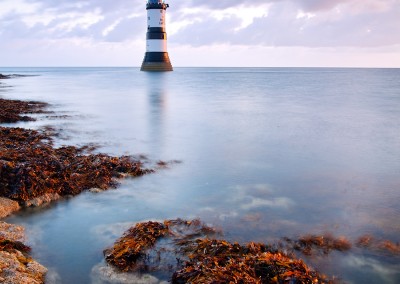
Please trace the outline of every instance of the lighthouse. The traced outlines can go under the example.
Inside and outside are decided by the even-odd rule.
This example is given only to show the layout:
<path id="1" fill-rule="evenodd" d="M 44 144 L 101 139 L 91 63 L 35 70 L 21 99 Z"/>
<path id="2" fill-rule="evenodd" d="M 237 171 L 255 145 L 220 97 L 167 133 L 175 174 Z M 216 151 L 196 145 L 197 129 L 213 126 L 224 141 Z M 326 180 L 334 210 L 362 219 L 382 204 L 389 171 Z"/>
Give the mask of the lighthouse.
<path id="1" fill-rule="evenodd" d="M 146 5 L 147 15 L 147 23 L 146 46 L 146 51 L 143 62 L 141 67 L 141 71 L 172 71 L 173 69 L 169 57 L 167 50 L 167 38 L 165 24 L 165 19 L 166 9 L 170 6 L 163 1 L 165 0 L 148 0 Z"/>

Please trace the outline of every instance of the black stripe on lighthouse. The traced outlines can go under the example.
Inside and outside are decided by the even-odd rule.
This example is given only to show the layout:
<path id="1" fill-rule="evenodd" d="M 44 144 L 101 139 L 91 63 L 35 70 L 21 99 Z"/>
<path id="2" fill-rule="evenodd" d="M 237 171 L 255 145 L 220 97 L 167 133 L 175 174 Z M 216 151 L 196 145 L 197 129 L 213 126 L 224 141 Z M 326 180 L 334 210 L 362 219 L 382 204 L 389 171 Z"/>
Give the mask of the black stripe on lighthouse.
<path id="1" fill-rule="evenodd" d="M 147 40 L 152 39 L 157 39 L 166 40 L 167 38 L 166 33 L 150 32 L 149 31 L 146 35 L 146 38 Z"/>

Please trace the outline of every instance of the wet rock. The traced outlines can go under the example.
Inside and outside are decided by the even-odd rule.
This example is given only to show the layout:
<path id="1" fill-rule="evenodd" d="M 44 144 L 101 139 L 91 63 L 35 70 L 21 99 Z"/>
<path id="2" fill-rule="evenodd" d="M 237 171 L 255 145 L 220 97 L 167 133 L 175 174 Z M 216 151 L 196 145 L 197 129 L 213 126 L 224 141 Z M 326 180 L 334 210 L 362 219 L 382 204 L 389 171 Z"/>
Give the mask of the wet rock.
<path id="1" fill-rule="evenodd" d="M 19 210 L 20 208 L 18 202 L 6 198 L 0 197 L 0 218 L 3 218 Z"/>
<path id="2" fill-rule="evenodd" d="M 55 193 L 47 193 L 40 196 L 27 201 L 23 203 L 25 207 L 37 207 L 50 202 L 55 201 L 61 198 L 59 194 Z"/>
<path id="3" fill-rule="evenodd" d="M 8 75 L 4 75 L 0 73 L 0 79 L 8 79 L 11 77 Z"/>
<path id="4" fill-rule="evenodd" d="M 97 188 L 93 188 L 89 189 L 90 192 L 95 193 L 99 193 L 105 191 L 103 189 Z"/>
<path id="5" fill-rule="evenodd" d="M 0 283 L 19 284 L 31 283 L 34 284 L 44 283 L 44 279 L 47 269 L 43 266 L 31 258 L 28 254 L 30 248 L 21 242 L 25 239 L 24 228 L 20 226 L 4 223 L 6 222 L 0 222 Z"/>
<path id="6" fill-rule="evenodd" d="M 25 231 L 24 227 L 12 224 L 9 224 L 5 222 L 0 221 L 0 239 L 7 239 L 13 241 L 19 241 L 21 242 L 25 240 Z"/>
<path id="7" fill-rule="evenodd" d="M 21 284 L 30 283 L 35 284 L 44 283 L 44 279 L 47 269 L 35 261 L 26 257 L 20 251 L 16 250 L 14 252 L 0 251 L 0 282 L 10 284 Z"/>

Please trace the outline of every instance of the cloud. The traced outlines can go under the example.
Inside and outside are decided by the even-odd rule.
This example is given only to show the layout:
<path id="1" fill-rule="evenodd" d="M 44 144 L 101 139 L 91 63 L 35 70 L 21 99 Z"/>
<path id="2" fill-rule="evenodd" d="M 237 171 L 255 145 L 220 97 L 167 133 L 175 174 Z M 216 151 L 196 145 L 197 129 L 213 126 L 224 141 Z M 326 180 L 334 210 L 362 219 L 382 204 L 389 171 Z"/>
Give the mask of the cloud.
<path id="1" fill-rule="evenodd" d="M 176 25 L 176 21 L 185 21 L 185 25 L 181 25 L 179 31 L 173 34 L 175 42 L 196 46 L 214 44 L 231 44 L 277 46 L 308 46 L 313 47 L 336 46 L 380 46 L 391 45 L 400 43 L 400 4 L 390 1 L 366 1 L 362 3 L 354 0 L 339 0 L 335 1 L 302 1 L 298 2 L 284 1 L 272 1 L 267 5 L 258 6 L 260 13 L 253 13 L 253 17 L 245 14 L 223 13 L 233 8 L 217 11 L 212 10 L 225 3 L 215 4 L 203 1 L 204 8 L 197 10 L 193 15 L 184 10 L 182 14 L 179 10 L 173 13 L 181 13 L 178 17 L 171 16 L 171 21 Z M 240 2 L 235 4 L 238 11 L 243 11 L 242 7 Z M 243 25 L 245 19 L 247 24 Z"/>
<path id="2" fill-rule="evenodd" d="M 144 37 L 143 32 L 145 25 L 145 4 L 139 5 L 138 1 L 124 1 L 120 0 L 108 1 L 80 1 L 72 3 L 64 0 L 58 1 L 17 0 L 13 2 L 6 0 L 0 4 L 0 19 L 3 24 L 0 28 L 0 38 L 7 39 L 25 39 L 29 38 L 40 39 L 74 38 L 78 37 L 103 41 L 121 41 L 138 38 L 139 36 Z"/>

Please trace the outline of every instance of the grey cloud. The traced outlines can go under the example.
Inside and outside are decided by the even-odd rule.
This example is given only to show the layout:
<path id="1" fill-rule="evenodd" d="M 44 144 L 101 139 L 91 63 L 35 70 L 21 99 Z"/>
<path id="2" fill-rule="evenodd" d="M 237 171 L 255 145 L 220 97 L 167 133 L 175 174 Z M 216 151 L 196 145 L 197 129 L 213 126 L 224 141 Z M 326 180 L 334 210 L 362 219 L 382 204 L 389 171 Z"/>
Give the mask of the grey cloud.
<path id="1" fill-rule="evenodd" d="M 137 0 L 130 1 L 122 0 L 115 0 L 111 1 L 107 0 L 73 1 L 61 0 L 56 1 L 50 0 L 28 0 L 27 2 L 33 4 L 40 4 L 40 12 L 44 14 L 50 14 L 55 17 L 45 25 L 39 23 L 29 27 L 23 20 L 32 16 L 39 16 L 36 14 L 17 14 L 14 12 L 7 15 L 0 19 L 3 24 L 0 28 L 0 39 L 32 38 L 41 39 L 50 38 L 55 39 L 59 38 L 78 37 L 90 38 L 102 41 L 122 41 L 139 37 L 139 30 L 142 32 L 145 27 L 144 19 L 145 15 L 145 2 Z M 87 28 L 78 25 L 71 29 L 61 29 L 57 28 L 69 21 L 75 21 L 63 15 L 75 14 L 77 21 L 87 13 L 92 13 L 100 11 L 101 20 L 91 25 Z M 103 31 L 109 27 L 116 21 L 120 22 L 108 33 L 103 36 Z M 130 17 L 132 14 L 141 14 L 141 19 Z"/>
<path id="2" fill-rule="evenodd" d="M 206 18 L 203 22 L 189 25 L 173 36 L 172 41 L 183 44 L 189 44 L 194 46 L 225 43 L 232 44 L 280 46 L 303 46 L 316 47 L 339 46 L 378 46 L 400 44 L 400 38 L 400 4 L 393 6 L 391 10 L 381 12 L 375 11 L 366 11 L 362 13 L 347 15 L 343 14 L 333 18 L 323 18 L 324 14 L 316 13 L 316 18 L 310 19 L 297 17 L 299 7 L 286 1 L 281 1 L 271 6 L 268 16 L 254 19 L 253 23 L 243 29 L 235 30 L 242 22 L 237 18 L 224 18 L 220 20 Z M 310 0 L 301 2 L 304 7 L 311 10 L 327 10 L 349 0 L 323 1 Z M 170 17 L 174 19 L 174 15 Z"/>
<path id="3" fill-rule="evenodd" d="M 330 9 L 342 3 L 354 1 L 355 0 L 238 0 L 234 1 L 230 0 L 219 0 L 221 1 L 213 0 L 208 0 L 198 1 L 192 0 L 184 1 L 180 1 L 176 3 L 172 0 L 168 1 L 173 3 L 174 7 L 180 8 L 183 7 L 206 7 L 212 9 L 224 9 L 237 6 L 245 5 L 249 5 L 255 6 L 268 3 L 278 3 L 291 2 L 295 4 L 304 9 L 305 12 L 324 10 Z"/>

